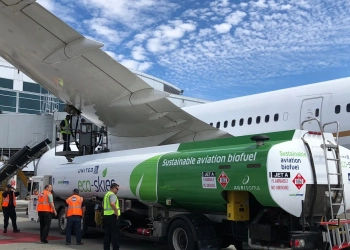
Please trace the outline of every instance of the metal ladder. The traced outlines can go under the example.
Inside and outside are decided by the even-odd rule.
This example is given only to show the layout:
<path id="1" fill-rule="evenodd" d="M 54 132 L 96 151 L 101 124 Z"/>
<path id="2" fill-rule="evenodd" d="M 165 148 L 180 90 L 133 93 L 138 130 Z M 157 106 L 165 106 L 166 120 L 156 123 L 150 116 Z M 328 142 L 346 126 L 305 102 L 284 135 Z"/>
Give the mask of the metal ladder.
<path id="1" fill-rule="evenodd" d="M 327 180 L 329 192 L 329 196 L 331 213 L 331 219 L 335 219 L 333 208 L 335 206 L 343 206 L 345 212 L 346 212 L 346 202 L 345 200 L 343 178 L 339 148 L 338 140 L 339 140 L 339 122 L 330 122 L 323 125 L 322 130 L 322 134 L 327 125 L 335 124 L 337 125 L 336 140 L 336 144 L 334 144 L 329 141 L 326 144 L 325 142 L 321 146 L 324 151 L 324 155 L 326 163 L 327 176 Z M 336 175 L 338 179 L 337 187 L 333 188 L 330 185 L 330 175 Z M 333 160 L 336 164 L 336 173 L 330 173 L 329 171 L 328 162 Z M 332 152 L 335 158 L 328 158 L 327 154 L 327 150 Z M 331 195 L 333 190 L 337 193 L 334 198 L 335 202 L 334 203 Z M 345 214 L 345 219 L 347 219 L 346 213 Z M 324 140 L 324 136 L 323 139 Z"/>
<path id="2" fill-rule="evenodd" d="M 310 121 L 315 121 L 318 123 L 322 137 L 323 143 L 320 147 L 323 149 L 326 168 L 327 177 L 328 191 L 330 213 L 331 219 L 327 222 L 321 222 L 320 224 L 326 227 L 327 232 L 326 235 L 326 240 L 330 245 L 330 249 L 335 250 L 342 249 L 350 247 L 350 238 L 349 229 L 350 220 L 347 219 L 345 194 L 341 164 L 340 154 L 338 140 L 339 142 L 339 122 L 332 122 L 326 123 L 322 126 L 318 119 L 312 118 L 302 122 L 301 129 L 303 129 L 303 124 Z M 335 144 L 329 141 L 326 142 L 324 135 L 325 127 L 332 124 L 336 124 L 337 126 L 336 137 Z M 335 206 L 343 206 L 344 209 L 345 219 L 335 219 L 333 208 Z M 337 187 L 331 187 L 330 176 L 333 176 L 336 175 L 338 179 Z M 329 172 L 329 162 L 333 162 L 332 161 L 336 163 L 336 173 Z M 332 151 L 334 158 L 329 158 L 327 155 L 327 151 Z M 336 191 L 336 195 L 332 199 L 332 192 Z"/>

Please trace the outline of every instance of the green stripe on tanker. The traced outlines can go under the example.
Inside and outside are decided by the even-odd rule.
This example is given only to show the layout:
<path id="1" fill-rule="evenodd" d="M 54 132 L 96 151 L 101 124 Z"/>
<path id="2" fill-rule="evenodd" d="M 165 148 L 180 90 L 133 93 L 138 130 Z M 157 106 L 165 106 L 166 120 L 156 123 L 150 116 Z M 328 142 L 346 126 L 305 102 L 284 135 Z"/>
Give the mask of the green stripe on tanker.
<path id="1" fill-rule="evenodd" d="M 157 177 L 157 163 L 160 156 L 155 156 L 141 163 L 135 167 L 130 176 L 130 188 L 132 193 L 141 200 L 144 201 L 156 202 L 157 200 L 156 188 L 157 182 L 156 183 Z"/>
<path id="2" fill-rule="evenodd" d="M 166 199 L 172 199 L 172 204 L 168 207 L 185 209 L 195 211 L 205 211 L 226 212 L 226 202 L 224 191 L 250 191 L 262 205 L 269 206 L 277 206 L 271 197 L 268 189 L 267 170 L 266 162 L 268 153 L 273 145 L 292 139 L 295 131 L 268 134 L 270 140 L 265 142 L 265 145 L 258 147 L 250 140 L 250 136 L 246 136 L 208 141 L 180 144 L 178 151 L 157 156 L 147 160 L 137 166 L 132 173 L 130 179 L 130 185 L 132 193 L 144 201 L 156 201 L 160 204 L 166 206 Z M 158 167 L 158 178 L 156 176 Z"/>

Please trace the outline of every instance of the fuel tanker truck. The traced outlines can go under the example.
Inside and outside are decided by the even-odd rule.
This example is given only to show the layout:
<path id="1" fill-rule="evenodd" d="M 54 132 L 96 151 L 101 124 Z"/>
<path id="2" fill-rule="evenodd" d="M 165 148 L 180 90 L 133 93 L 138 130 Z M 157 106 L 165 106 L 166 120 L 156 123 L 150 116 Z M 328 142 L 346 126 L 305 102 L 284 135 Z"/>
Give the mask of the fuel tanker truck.
<path id="1" fill-rule="evenodd" d="M 220 249 L 233 245 L 240 250 L 244 241 L 253 249 L 338 249 L 350 247 L 348 220 L 340 217 L 348 208 L 345 201 L 350 199 L 344 190 L 350 190 L 350 151 L 342 146 L 337 145 L 337 136 L 327 133 L 302 130 L 289 130 L 281 132 L 236 137 L 213 140 L 159 146 L 129 150 L 78 156 L 71 162 L 54 154 L 58 147 L 46 153 L 39 162 L 37 173 L 33 178 L 33 187 L 40 193 L 46 184 L 52 183 L 58 222 L 60 231 L 64 234 L 66 225 L 65 207 L 65 199 L 71 195 L 74 188 L 78 188 L 87 203 L 87 208 L 82 225 L 83 236 L 87 237 L 90 231 L 104 229 L 102 217 L 101 202 L 112 183 L 119 184 L 118 196 L 121 212 L 121 236 L 154 241 L 167 241 L 170 249 L 182 250 L 203 249 Z M 37 196 L 33 192 L 29 204 L 29 217 L 33 222 L 38 220 L 36 210 Z"/>

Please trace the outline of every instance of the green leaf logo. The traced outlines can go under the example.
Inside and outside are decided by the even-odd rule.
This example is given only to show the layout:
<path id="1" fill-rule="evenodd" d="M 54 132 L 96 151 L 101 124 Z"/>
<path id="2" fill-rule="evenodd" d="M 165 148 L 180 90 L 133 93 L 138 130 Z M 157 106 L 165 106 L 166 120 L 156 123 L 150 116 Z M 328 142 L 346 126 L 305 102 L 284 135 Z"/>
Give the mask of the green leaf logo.
<path id="1" fill-rule="evenodd" d="M 102 172 L 102 176 L 105 177 L 107 173 L 107 168 Z"/>

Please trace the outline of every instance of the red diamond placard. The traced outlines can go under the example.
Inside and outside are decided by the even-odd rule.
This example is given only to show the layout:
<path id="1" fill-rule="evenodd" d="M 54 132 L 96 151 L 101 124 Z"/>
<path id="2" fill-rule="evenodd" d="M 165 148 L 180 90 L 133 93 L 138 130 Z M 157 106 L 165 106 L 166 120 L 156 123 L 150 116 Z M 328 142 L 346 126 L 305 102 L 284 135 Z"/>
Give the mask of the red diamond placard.
<path id="1" fill-rule="evenodd" d="M 306 182 L 306 181 L 300 173 L 298 173 L 293 180 L 293 182 L 298 189 L 300 189 Z"/>
<path id="2" fill-rule="evenodd" d="M 218 178 L 218 182 L 220 183 L 223 188 L 227 188 L 226 187 L 230 179 L 228 177 L 224 172 L 223 170 L 222 172 Z"/>

